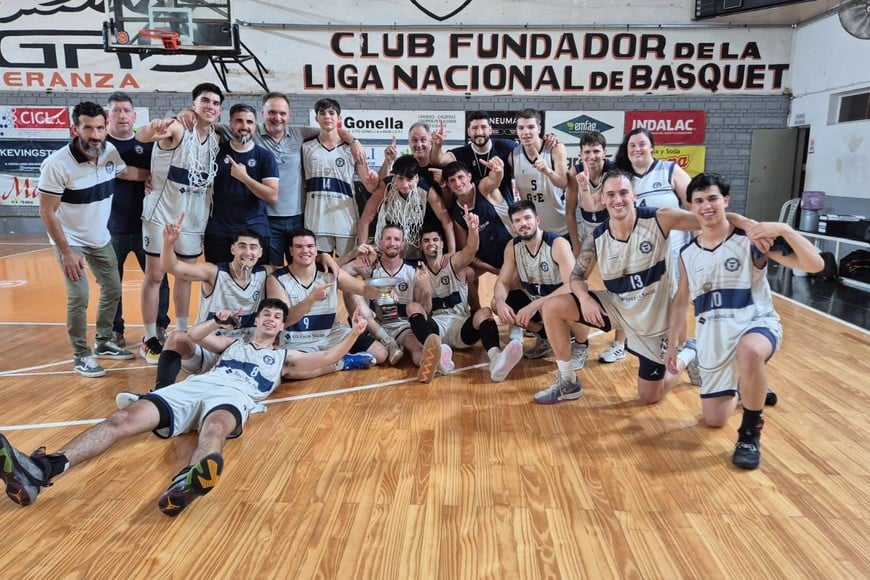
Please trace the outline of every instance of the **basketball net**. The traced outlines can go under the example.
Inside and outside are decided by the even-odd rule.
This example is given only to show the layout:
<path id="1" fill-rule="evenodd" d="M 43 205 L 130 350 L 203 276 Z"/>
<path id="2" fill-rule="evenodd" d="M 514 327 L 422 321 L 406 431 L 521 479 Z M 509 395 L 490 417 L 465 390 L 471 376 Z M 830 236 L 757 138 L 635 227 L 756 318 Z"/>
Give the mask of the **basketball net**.
<path id="1" fill-rule="evenodd" d="M 404 232 L 407 248 L 419 248 L 420 237 L 425 211 L 425 203 L 421 198 L 416 186 L 410 193 L 405 204 L 401 203 L 402 196 L 392 180 L 388 187 L 380 213 L 383 219 L 379 221 L 379 226 L 375 239 L 380 240 L 382 230 L 388 224 L 395 224 L 401 226 Z M 408 249 L 404 252 L 408 254 Z"/>
<path id="2" fill-rule="evenodd" d="M 213 125 L 209 125 L 207 137 L 204 143 L 200 143 L 197 130 L 185 131 L 182 142 L 182 146 L 186 153 L 188 164 L 188 185 L 198 193 L 203 193 L 213 182 L 218 169 L 217 159 L 219 148 L 218 142 Z"/>

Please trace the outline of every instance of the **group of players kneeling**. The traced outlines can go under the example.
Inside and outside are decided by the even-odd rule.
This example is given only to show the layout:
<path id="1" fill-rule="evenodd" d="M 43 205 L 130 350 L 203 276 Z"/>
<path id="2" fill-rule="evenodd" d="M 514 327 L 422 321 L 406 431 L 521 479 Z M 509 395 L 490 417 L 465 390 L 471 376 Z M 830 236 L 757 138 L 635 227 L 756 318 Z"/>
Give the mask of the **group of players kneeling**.
<path id="1" fill-rule="evenodd" d="M 317 252 L 315 234 L 302 229 L 292 237 L 290 264 L 280 269 L 257 264 L 264 250 L 257 234 L 238 232 L 232 245 L 233 261 L 221 264 L 180 262 L 172 250 L 184 217 L 165 227 L 161 265 L 176 276 L 201 283 L 200 322 L 188 332 L 171 333 L 160 356 L 154 390 L 146 394 L 119 393 L 119 410 L 54 453 L 23 454 L 0 435 L 0 474 L 9 497 L 21 506 L 34 502 L 39 492 L 67 469 L 101 453 L 123 438 L 151 430 L 163 438 L 198 430 L 198 446 L 157 503 L 163 512 L 172 517 L 215 486 L 223 470 L 222 448 L 225 440 L 240 435 L 247 418 L 284 379 L 302 379 L 388 361 L 395 365 L 406 352 L 418 368 L 417 379 L 429 383 L 437 372 L 453 371 L 452 348 L 468 348 L 481 341 L 488 357 L 491 381 L 502 382 L 523 357 L 523 331 L 530 331 L 549 341 L 557 366 L 557 381 L 534 396 L 537 403 L 554 403 L 578 398 L 583 391 L 575 371 L 586 361 L 579 351 L 588 327 L 625 330 L 629 349 L 639 360 L 637 389 L 643 402 L 657 403 L 674 384 L 680 371 L 697 358 L 701 375 L 701 401 L 706 423 L 722 427 L 741 401 L 744 413 L 732 462 L 748 470 L 759 466 L 762 411 L 769 394 L 764 364 L 781 345 L 781 328 L 765 277 L 767 258 L 809 272 L 821 270 L 821 260 L 810 243 L 783 223 L 757 223 L 727 211 L 730 186 L 716 174 L 701 174 L 690 182 L 686 195 L 691 209 L 635 207 L 631 176 L 616 169 L 603 176 L 601 199 L 610 217 L 583 241 L 576 262 L 566 239 L 541 230 L 533 202 L 520 200 L 508 209 L 516 235 L 504 249 L 505 263 L 494 286 L 492 307 L 471 311 L 468 305 L 469 266 L 479 248 L 478 217 L 464 208 L 468 235 L 463 249 L 445 256 L 442 234 L 436 229 L 421 231 L 419 264 L 403 260 L 405 233 L 397 225 L 382 228 L 376 247 L 364 243 L 339 263 Z M 666 267 L 667 235 L 673 229 L 699 232 L 679 255 L 679 287 L 672 301 Z M 677 353 L 677 328 L 686 315 L 690 297 L 695 308 L 697 343 Z M 376 314 L 380 290 L 366 281 L 392 278 L 395 317 Z M 338 289 L 343 292 L 352 324 L 338 323 Z M 596 263 L 606 289 L 592 292 L 586 282 Z M 495 315 L 512 329 L 502 349 Z M 546 276 L 532 280 L 524 274 L 534 270 Z M 192 375 L 176 383 L 181 367 Z M 544 356 L 541 347 L 525 354 Z"/>

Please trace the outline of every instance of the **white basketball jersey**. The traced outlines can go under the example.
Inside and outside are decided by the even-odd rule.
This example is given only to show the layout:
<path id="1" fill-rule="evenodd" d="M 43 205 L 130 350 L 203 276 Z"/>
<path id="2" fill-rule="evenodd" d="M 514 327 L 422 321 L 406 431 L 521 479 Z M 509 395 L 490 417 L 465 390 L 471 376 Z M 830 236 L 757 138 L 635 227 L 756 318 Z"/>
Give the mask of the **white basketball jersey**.
<path id="1" fill-rule="evenodd" d="M 533 161 L 528 158 L 522 145 L 517 145 L 512 152 L 512 158 L 514 177 L 518 189 L 523 198 L 535 202 L 537 215 L 539 216 L 541 229 L 563 235 L 567 234 L 566 207 L 566 198 L 564 190 L 553 185 L 549 178 L 534 167 Z M 542 150 L 537 154 L 543 158 L 548 166 L 554 167 L 551 152 Z"/>
<path id="2" fill-rule="evenodd" d="M 470 315 L 470 310 L 468 304 L 468 285 L 458 277 L 454 270 L 452 262 L 448 262 L 447 266 L 442 268 L 439 272 L 435 273 L 427 266 L 429 276 L 432 288 L 432 316 L 449 313 L 457 316 L 466 317 Z"/>
<path id="3" fill-rule="evenodd" d="M 234 388 L 246 394 L 255 401 L 264 400 L 281 382 L 286 353 L 285 349 L 264 348 L 260 349 L 249 343 L 242 340 L 235 340 L 221 355 L 215 367 L 208 371 L 206 375 L 220 385 Z"/>
<path id="4" fill-rule="evenodd" d="M 636 334 L 643 336 L 650 336 L 667 332 L 669 325 L 669 292 L 666 262 L 669 246 L 655 217 L 655 208 L 640 207 L 636 210 L 638 215 L 634 228 L 626 242 L 614 239 L 609 230 L 609 221 L 598 227 L 593 233 L 598 265 L 605 287 L 614 297 L 613 303 Z"/>
<path id="5" fill-rule="evenodd" d="M 562 285 L 562 276 L 558 265 L 553 257 L 552 246 L 559 237 L 555 233 L 545 231 L 540 246 L 534 255 L 519 237 L 514 238 L 514 254 L 517 270 L 524 289 L 531 297 L 538 297 L 547 296 Z"/>
<path id="6" fill-rule="evenodd" d="M 231 276 L 229 264 L 225 262 L 217 264 L 217 273 L 215 278 L 212 282 L 213 287 L 210 294 L 201 292 L 197 323 L 214 318 L 215 313 L 221 310 L 230 310 L 235 311 L 242 307 L 240 318 L 240 329 L 252 329 L 258 306 L 265 294 L 265 285 L 268 274 L 267 270 L 261 265 L 254 266 L 250 274 L 247 285 L 242 286 Z"/>
<path id="7" fill-rule="evenodd" d="M 637 195 L 636 207 L 668 207 L 681 208 L 679 197 L 671 185 L 675 162 L 655 159 L 645 174 L 641 175 L 633 174 L 632 183 Z"/>
<path id="8" fill-rule="evenodd" d="M 406 308 L 408 304 L 414 302 L 414 294 L 416 275 L 416 266 L 412 263 L 403 261 L 401 266 L 395 271 L 388 270 L 382 263 L 379 258 L 372 269 L 371 278 L 377 278 L 392 277 L 399 278 L 401 281 L 396 287 L 394 291 L 398 301 L 398 311 L 400 319 L 407 320 L 407 312 Z M 371 308 L 374 309 L 376 304 L 375 302 L 371 302 Z"/>
<path id="9" fill-rule="evenodd" d="M 200 142 L 195 150 L 197 158 L 192 158 L 193 150 L 186 144 L 190 136 L 185 131 L 185 137 L 174 149 L 166 150 L 156 144 L 153 148 L 151 162 L 152 192 L 144 197 L 142 220 L 149 222 L 164 225 L 176 220 L 184 212 L 183 232 L 203 235 L 210 214 L 213 179 L 213 173 L 210 181 L 206 180 L 208 176 L 205 172 L 198 174 L 198 179 L 209 182 L 204 186 L 195 186 L 190 184 L 189 168 L 193 165 L 209 168 L 215 163 L 218 149 L 218 139 L 214 131 L 210 131 L 205 141 Z"/>
<path id="10" fill-rule="evenodd" d="M 354 194 L 354 160 L 349 146 L 344 142 L 332 149 L 326 149 L 317 138 L 303 142 L 302 151 L 306 193 L 305 216 L 305 226 L 313 231 L 318 235 L 344 237 L 355 237 L 359 214 Z"/>
<path id="11" fill-rule="evenodd" d="M 298 304 L 306 298 L 314 288 L 328 282 L 332 285 L 324 299 L 315 301 L 309 312 L 294 324 L 290 326 L 285 334 L 285 344 L 293 344 L 293 342 L 315 342 L 328 336 L 336 321 L 337 309 L 337 282 L 333 275 L 319 270 L 310 284 L 306 285 L 299 281 L 292 273 L 287 266 L 273 273 L 286 292 L 291 305 Z"/>
<path id="12" fill-rule="evenodd" d="M 742 336 L 752 327 L 779 323 L 779 318 L 774 309 L 771 292 L 767 279 L 767 264 L 760 268 L 756 267 L 752 258 L 757 252 L 743 231 L 736 229 L 724 242 L 714 249 L 704 249 L 694 240 L 681 251 L 680 258 L 686 270 L 689 289 L 695 312 L 699 362 L 703 368 L 715 369 L 730 357 Z"/>

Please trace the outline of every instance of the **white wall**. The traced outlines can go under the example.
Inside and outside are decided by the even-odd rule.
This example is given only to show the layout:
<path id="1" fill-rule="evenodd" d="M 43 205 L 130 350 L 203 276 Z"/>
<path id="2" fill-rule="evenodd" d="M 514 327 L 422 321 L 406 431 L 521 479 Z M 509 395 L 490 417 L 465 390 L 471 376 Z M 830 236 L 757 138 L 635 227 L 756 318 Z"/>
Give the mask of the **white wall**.
<path id="1" fill-rule="evenodd" d="M 820 190 L 831 196 L 870 199 L 870 120 L 840 124 L 827 124 L 833 95 L 863 88 L 870 91 L 870 40 L 862 40 L 852 37 L 843 30 L 836 13 L 799 29 L 794 36 L 792 63 L 792 82 L 794 97 L 789 122 L 790 126 L 810 126 L 811 152 L 807 159 L 805 190 Z M 870 215 L 870 203 L 866 212 Z"/>

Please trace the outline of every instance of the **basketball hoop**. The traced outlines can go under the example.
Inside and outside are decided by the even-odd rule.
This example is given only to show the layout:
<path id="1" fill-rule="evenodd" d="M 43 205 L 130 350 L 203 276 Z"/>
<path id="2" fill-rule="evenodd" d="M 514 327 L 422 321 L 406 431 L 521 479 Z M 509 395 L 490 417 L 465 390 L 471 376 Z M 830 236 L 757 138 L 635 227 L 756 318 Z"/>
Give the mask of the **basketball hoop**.
<path id="1" fill-rule="evenodd" d="M 174 31 L 158 29 L 141 29 L 138 34 L 138 38 L 157 39 L 162 42 L 164 49 L 169 50 L 177 50 L 180 34 Z"/>

